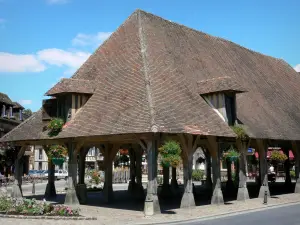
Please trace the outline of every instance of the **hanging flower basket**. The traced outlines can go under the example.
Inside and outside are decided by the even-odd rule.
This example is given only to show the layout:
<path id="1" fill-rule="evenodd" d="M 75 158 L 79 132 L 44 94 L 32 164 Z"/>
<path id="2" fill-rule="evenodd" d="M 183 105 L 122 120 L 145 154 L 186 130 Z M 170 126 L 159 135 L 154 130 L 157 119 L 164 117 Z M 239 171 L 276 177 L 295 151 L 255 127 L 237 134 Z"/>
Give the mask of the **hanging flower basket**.
<path id="1" fill-rule="evenodd" d="M 64 161 L 65 163 L 65 158 L 52 158 L 52 161 L 54 165 L 58 165 L 59 166 L 63 165 Z"/>
<path id="2" fill-rule="evenodd" d="M 56 165 L 62 165 L 65 161 L 65 159 L 68 153 L 68 151 L 66 147 L 59 145 L 53 145 L 45 148 L 45 151 L 47 155 L 49 160 L 50 160 Z"/>
<path id="3" fill-rule="evenodd" d="M 224 159 L 229 161 L 232 162 L 237 162 L 240 155 L 240 153 L 236 151 L 233 147 L 232 145 L 231 147 L 228 151 L 223 153 L 223 157 Z"/>

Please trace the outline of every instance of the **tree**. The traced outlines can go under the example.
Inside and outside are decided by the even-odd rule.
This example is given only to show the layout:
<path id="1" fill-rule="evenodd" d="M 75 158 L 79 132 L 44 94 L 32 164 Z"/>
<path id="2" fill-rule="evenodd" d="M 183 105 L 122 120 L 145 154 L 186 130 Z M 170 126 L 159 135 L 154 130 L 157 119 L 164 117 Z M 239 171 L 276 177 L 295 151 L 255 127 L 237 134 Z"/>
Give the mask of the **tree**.
<path id="1" fill-rule="evenodd" d="M 28 117 L 30 117 L 32 115 L 32 111 L 29 109 L 24 109 L 23 112 L 23 114 L 27 116 Z"/>
<path id="2" fill-rule="evenodd" d="M 176 167 L 180 164 L 181 160 L 180 154 L 181 156 L 181 151 L 180 144 L 177 142 L 172 140 L 168 140 L 170 141 L 166 141 L 159 149 L 159 152 L 161 156 L 161 165 L 164 167 Z"/>

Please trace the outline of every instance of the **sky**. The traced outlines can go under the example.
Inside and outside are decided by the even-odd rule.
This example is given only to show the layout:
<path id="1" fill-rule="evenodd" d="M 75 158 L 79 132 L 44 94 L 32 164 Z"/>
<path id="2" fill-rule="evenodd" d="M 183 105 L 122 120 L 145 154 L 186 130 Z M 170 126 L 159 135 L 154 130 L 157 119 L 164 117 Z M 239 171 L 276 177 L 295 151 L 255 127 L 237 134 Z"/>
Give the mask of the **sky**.
<path id="1" fill-rule="evenodd" d="M 6 93 L 14 101 L 20 102 L 24 107 L 36 111 L 40 108 L 46 92 L 62 78 L 69 78 L 84 62 L 102 42 L 106 39 L 138 8 L 160 16 L 164 18 L 210 34 L 230 40 L 253 50 L 287 61 L 291 66 L 300 72 L 300 0 L 294 0 L 285 1 L 279 0 L 212 0 L 208 1 L 196 0 L 174 1 L 164 0 L 128 0 L 124 1 L 118 0 L 105 1 L 101 0 L 0 0 L 0 92 Z"/>

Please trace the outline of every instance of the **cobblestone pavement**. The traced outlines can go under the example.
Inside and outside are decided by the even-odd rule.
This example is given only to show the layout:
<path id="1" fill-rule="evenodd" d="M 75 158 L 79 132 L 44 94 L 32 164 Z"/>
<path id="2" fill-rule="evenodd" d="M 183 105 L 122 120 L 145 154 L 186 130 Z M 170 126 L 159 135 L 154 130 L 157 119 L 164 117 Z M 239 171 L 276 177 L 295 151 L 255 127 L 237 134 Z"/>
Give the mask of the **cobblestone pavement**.
<path id="1" fill-rule="evenodd" d="M 115 208 L 110 208 L 103 206 L 80 206 L 82 214 L 86 216 L 92 216 L 97 217 L 97 220 L 92 221 L 82 220 L 84 221 L 62 220 L 42 220 L 24 219 L 23 220 L 10 218 L 4 219 L 0 218 L 0 224 L 11 225 L 15 225 L 19 224 L 26 225 L 54 224 L 58 225 L 63 224 L 83 224 L 87 225 L 91 224 L 116 224 L 114 225 L 123 224 L 140 224 L 159 223 L 177 221 L 187 220 L 210 216 L 214 217 L 219 215 L 252 210 L 257 210 L 273 206 L 277 206 L 283 204 L 295 203 L 300 202 L 300 194 L 286 194 L 284 195 L 274 196 L 268 199 L 268 204 L 266 205 L 262 204 L 262 199 L 250 199 L 245 202 L 231 201 L 223 205 L 215 206 L 211 205 L 199 206 L 189 209 L 174 209 L 166 210 L 162 213 L 151 217 L 145 218 L 141 207 L 139 211 L 134 210 Z"/>

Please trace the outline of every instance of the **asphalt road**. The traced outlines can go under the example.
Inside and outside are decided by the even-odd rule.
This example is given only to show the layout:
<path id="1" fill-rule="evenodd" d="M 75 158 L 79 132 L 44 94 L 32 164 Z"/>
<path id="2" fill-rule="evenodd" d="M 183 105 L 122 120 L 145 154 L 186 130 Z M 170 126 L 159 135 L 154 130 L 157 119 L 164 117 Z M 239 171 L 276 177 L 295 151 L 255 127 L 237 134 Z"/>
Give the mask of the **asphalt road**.
<path id="1" fill-rule="evenodd" d="M 259 224 L 268 225 L 300 225 L 300 218 L 299 214 L 300 210 L 300 204 L 295 205 L 287 206 L 277 208 L 260 211 L 243 214 L 232 216 L 203 221 L 199 221 L 186 223 L 181 224 L 198 225 L 221 225 L 219 224 L 226 225 L 261 225 Z"/>

